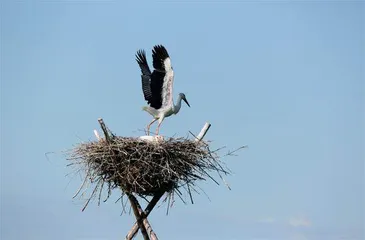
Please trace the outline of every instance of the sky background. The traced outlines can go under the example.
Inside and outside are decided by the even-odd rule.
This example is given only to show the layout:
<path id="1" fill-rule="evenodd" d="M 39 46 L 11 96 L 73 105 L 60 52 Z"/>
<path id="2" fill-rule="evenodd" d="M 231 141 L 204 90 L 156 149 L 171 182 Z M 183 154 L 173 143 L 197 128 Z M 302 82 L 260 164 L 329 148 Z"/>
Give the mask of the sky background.
<path id="1" fill-rule="evenodd" d="M 212 148 L 224 146 L 232 150 L 242 145 L 248 145 L 237 157 L 223 158 L 234 174 L 226 178 L 233 190 L 209 182 L 200 184 L 208 195 L 194 195 L 195 203 L 185 205 L 178 199 L 167 217 L 165 204 L 154 210 L 149 218 L 160 239 L 291 240 L 365 240 L 364 231 L 365 198 L 364 155 L 365 2 L 361 1 L 96 1 L 82 0 L 14 1 L 4 0 L 1 6 L 1 239 L 108 240 L 123 238 L 134 222 L 134 215 L 121 215 L 121 204 L 112 200 L 98 206 L 94 201 L 81 213 L 84 201 L 71 199 L 81 183 L 79 176 L 65 176 L 74 170 L 66 167 L 67 162 L 61 153 L 82 141 L 94 140 L 93 129 L 99 129 L 97 118 L 102 117 L 110 129 L 121 136 L 139 136 L 151 117 L 140 109 L 145 104 L 141 89 L 140 72 L 134 56 L 139 48 L 145 49 L 150 62 L 152 45 L 163 44 L 168 49 L 175 72 L 174 95 L 184 91 L 192 108 L 183 107 L 179 114 L 165 120 L 160 132 L 164 135 L 187 136 L 188 131 L 198 133 L 206 121 L 213 124 L 205 139 L 212 140 Z M 46 159 L 45 152 L 55 152 Z M 117 191 L 113 193 L 114 200 L 119 196 Z"/>

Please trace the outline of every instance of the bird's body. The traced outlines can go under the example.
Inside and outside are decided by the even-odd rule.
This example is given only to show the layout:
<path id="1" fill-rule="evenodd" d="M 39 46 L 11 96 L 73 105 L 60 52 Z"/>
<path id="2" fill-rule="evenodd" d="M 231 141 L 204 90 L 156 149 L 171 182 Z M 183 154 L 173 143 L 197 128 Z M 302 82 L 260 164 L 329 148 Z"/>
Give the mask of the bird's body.
<path id="1" fill-rule="evenodd" d="M 163 114 L 165 116 L 163 117 L 168 117 L 174 114 L 176 114 L 180 111 L 182 98 L 179 94 L 177 101 L 177 104 L 175 105 L 171 104 L 173 105 L 168 106 L 163 109 L 162 108 L 158 109 L 148 106 L 144 106 L 143 109 L 144 110 L 150 114 L 155 118 L 161 118 Z"/>
<path id="2" fill-rule="evenodd" d="M 181 107 L 181 101 L 184 100 L 190 108 L 190 106 L 186 99 L 185 94 L 181 93 L 178 95 L 177 104 L 175 105 L 173 101 L 173 88 L 174 74 L 169 55 L 166 49 L 161 45 L 155 45 L 152 51 L 153 63 L 154 71 L 151 73 L 147 62 L 145 53 L 143 50 L 139 50 L 136 55 L 136 60 L 140 67 L 142 74 L 141 76 L 142 80 L 142 88 L 144 97 L 149 105 L 142 108 L 154 117 L 153 121 L 147 126 L 147 134 L 149 134 L 149 128 L 157 119 L 159 123 L 155 134 L 158 135 L 160 126 L 164 118 L 168 117 L 179 112 Z"/>

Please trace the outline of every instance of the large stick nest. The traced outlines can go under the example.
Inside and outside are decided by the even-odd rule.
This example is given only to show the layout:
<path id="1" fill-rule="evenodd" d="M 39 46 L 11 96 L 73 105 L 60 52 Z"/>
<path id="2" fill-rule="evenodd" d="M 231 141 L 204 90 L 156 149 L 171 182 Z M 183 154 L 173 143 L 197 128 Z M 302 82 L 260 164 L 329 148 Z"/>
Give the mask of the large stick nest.
<path id="1" fill-rule="evenodd" d="M 193 185 L 196 180 L 203 180 L 209 178 L 216 182 L 210 174 L 211 171 L 216 171 L 221 178 L 221 174 L 229 174 L 229 170 L 223 167 L 216 152 L 209 149 L 209 145 L 205 142 L 182 138 L 177 139 L 173 138 L 166 140 L 155 142 L 129 137 L 121 137 L 112 135 L 109 140 L 93 141 L 79 144 L 69 153 L 68 160 L 72 161 L 71 166 L 76 164 L 86 172 L 85 181 L 89 181 L 95 183 L 99 186 L 107 185 L 109 192 L 114 188 L 120 187 L 124 192 L 136 193 L 141 196 L 152 196 L 160 192 L 169 192 L 176 190 L 181 193 L 178 189 L 183 186 L 190 191 L 189 187 Z"/>

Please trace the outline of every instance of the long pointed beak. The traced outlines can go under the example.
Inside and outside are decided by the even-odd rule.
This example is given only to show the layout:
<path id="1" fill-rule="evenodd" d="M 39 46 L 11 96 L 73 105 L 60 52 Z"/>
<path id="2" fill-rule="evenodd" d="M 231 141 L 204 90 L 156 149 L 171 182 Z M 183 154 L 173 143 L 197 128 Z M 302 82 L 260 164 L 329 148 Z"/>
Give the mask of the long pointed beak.
<path id="1" fill-rule="evenodd" d="M 185 99 L 183 99 L 186 104 L 190 107 L 190 105 L 187 100 L 188 99 L 183 98 Z"/>

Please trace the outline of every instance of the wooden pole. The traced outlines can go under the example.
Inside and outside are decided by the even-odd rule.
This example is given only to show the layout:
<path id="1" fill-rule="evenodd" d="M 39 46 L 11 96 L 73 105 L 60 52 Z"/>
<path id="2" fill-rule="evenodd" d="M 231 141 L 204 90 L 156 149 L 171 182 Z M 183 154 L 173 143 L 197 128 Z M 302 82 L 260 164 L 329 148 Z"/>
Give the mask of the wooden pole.
<path id="1" fill-rule="evenodd" d="M 150 234 L 152 240 L 157 240 L 157 237 L 152 230 L 152 229 L 147 219 L 148 216 L 155 206 L 162 196 L 163 196 L 164 192 L 162 192 L 155 195 L 147 206 L 144 212 L 143 213 L 141 208 L 138 208 L 142 211 L 138 213 L 144 216 L 143 221 L 145 228 L 150 230 L 153 234 L 153 235 Z M 196 138 L 195 141 L 200 142 L 204 137 L 208 131 L 211 126 L 211 124 L 207 122 L 205 124 Z M 132 240 L 138 232 L 139 226 L 138 222 L 136 222 L 128 233 L 125 239 L 126 240 Z"/>
<path id="2" fill-rule="evenodd" d="M 143 219 L 141 214 L 139 213 L 143 211 L 142 210 L 137 200 L 133 195 L 133 194 L 126 192 L 126 194 L 128 197 L 132 207 L 134 214 L 136 218 L 139 229 L 141 229 L 141 232 L 143 236 L 144 240 L 150 240 L 149 236 L 147 232 L 147 229 L 143 222 L 143 221 L 145 218 Z M 152 232 L 152 227 L 151 230 Z"/>
<path id="3" fill-rule="evenodd" d="M 152 230 L 152 229 L 147 219 L 148 216 L 160 199 L 164 194 L 164 192 L 159 192 L 161 193 L 158 193 L 154 196 L 145 209 L 143 213 L 141 208 L 141 210 L 140 214 L 144 216 L 143 222 L 146 228 L 147 229 Z M 139 230 L 139 226 L 137 222 L 136 222 L 128 233 L 125 239 L 126 240 L 130 240 L 134 238 L 138 231 Z M 151 235 L 151 239 L 153 239 L 152 237 Z M 157 239 L 157 235 L 156 238 L 154 239 Z"/>
<path id="4" fill-rule="evenodd" d="M 206 134 L 211 126 L 211 124 L 207 122 L 205 124 L 196 138 L 196 141 L 199 142 L 203 139 Z"/>
<path id="5" fill-rule="evenodd" d="M 141 217 L 143 222 L 143 226 L 146 228 L 147 232 L 150 237 L 151 240 L 158 240 L 158 239 L 151 226 L 147 219 L 147 215 L 142 209 L 138 202 L 136 201 L 137 208 Z M 156 204 L 158 201 L 157 199 Z M 151 212 L 150 210 L 149 212 Z"/>

